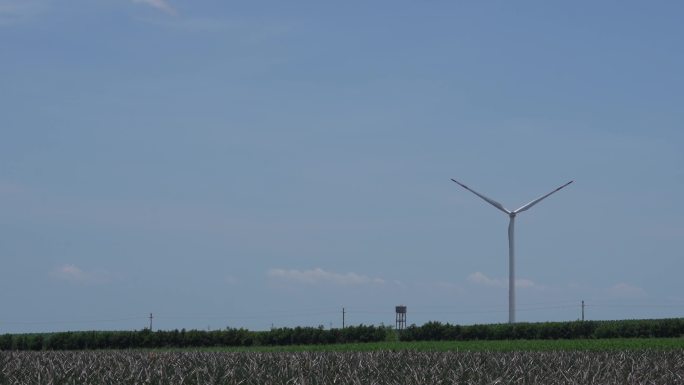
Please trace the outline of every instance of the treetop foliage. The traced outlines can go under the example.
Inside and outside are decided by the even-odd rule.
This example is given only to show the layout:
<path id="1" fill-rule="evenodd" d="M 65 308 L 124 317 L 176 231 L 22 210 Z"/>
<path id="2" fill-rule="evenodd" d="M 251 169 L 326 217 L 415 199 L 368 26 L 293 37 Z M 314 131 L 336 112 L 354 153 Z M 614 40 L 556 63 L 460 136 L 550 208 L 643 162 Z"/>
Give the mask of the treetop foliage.
<path id="1" fill-rule="evenodd" d="M 152 331 L 145 329 L 138 331 L 94 331 L 24 334 L 5 334 L 0 336 L 0 350 L 83 350 L 106 349 L 163 348 L 276 346 L 291 345 L 314 345 L 390 341 L 398 339 L 403 341 L 478 340 L 521 340 L 628 338 L 647 338 L 680 337 L 684 335 L 684 318 L 672 319 L 607 321 L 585 321 L 472 325 L 461 326 L 433 321 L 420 326 L 412 325 L 399 332 L 388 326 L 357 325 L 339 329 L 329 329 L 308 327 L 276 328 L 266 331 L 253 331 L 231 328 L 211 331 L 189 330 Z"/>

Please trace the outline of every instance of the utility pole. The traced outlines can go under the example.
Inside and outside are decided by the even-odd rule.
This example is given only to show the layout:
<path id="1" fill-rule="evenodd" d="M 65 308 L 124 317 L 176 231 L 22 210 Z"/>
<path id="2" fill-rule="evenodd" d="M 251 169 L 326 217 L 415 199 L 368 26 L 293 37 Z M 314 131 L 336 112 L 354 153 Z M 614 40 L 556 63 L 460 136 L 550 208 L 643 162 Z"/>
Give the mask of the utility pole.
<path id="1" fill-rule="evenodd" d="M 345 327 L 345 309 L 343 306 L 342 311 L 342 329 L 346 328 Z"/>
<path id="2" fill-rule="evenodd" d="M 153 314 L 151 313 L 150 312 L 149 319 L 150 321 L 149 326 L 149 330 L 152 331 L 153 321 L 152 322 L 153 318 Z"/>
<path id="3" fill-rule="evenodd" d="M 581 302 L 581 309 L 582 321 L 586 320 L 585 319 L 585 310 L 584 312 L 585 304 L 583 299 Z"/>

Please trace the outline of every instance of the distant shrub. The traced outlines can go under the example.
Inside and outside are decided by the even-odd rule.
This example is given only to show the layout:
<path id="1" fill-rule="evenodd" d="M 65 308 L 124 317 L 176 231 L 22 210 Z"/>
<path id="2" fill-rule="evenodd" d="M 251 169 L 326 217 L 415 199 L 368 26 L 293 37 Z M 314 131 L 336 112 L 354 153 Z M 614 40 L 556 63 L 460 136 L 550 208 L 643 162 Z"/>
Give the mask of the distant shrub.
<path id="1" fill-rule="evenodd" d="M 339 329 L 329 329 L 308 327 L 276 328 L 266 331 L 253 331 L 231 328 L 213 331 L 190 330 L 152 331 L 146 329 L 139 331 L 97 331 L 32 334 L 5 334 L 0 336 L 0 350 L 78 350 L 185 347 L 249 346 L 308 345 L 375 342 L 392 340 L 411 341 L 468 340 L 568 339 L 679 337 L 684 334 L 684 318 L 652 320 L 594 321 L 555 322 L 533 323 L 460 325 L 432 321 L 418 327 L 414 324 L 399 332 L 388 326 L 358 325 Z"/>
<path id="2" fill-rule="evenodd" d="M 684 335 L 684 318 L 675 318 L 672 319 L 608 321 L 583 321 L 505 324 L 471 325 L 464 326 L 445 324 L 432 321 L 421 326 L 411 325 L 400 335 L 400 339 L 404 341 L 437 340 L 492 340 L 537 339 L 579 339 L 602 338 L 626 338 L 677 337 Z"/>

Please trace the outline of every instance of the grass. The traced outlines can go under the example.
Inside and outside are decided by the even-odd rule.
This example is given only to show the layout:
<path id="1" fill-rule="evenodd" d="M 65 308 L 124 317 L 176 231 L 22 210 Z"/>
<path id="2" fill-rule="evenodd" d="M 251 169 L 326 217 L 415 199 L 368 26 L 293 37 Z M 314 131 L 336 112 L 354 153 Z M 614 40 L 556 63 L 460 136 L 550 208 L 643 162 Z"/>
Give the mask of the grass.
<path id="1" fill-rule="evenodd" d="M 441 352 L 448 351 L 481 352 L 541 351 L 617 351 L 650 349 L 655 350 L 663 350 L 684 349 L 684 338 L 635 338 L 631 339 L 596 339 L 574 340 L 513 340 L 491 341 L 428 341 L 406 342 L 395 341 L 389 342 L 357 343 L 325 345 L 258 346 L 252 347 L 220 347 L 189 349 L 164 349 L 174 351 L 179 350 L 241 352 L 353 352 L 376 351 L 424 351 Z"/>

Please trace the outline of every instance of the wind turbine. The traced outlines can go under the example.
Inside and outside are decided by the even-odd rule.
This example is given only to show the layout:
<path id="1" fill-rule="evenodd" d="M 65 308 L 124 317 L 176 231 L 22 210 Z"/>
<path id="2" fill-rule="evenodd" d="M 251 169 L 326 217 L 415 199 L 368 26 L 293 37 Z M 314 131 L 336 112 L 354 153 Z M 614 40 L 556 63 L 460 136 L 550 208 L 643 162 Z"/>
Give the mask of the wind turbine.
<path id="1" fill-rule="evenodd" d="M 509 210 L 503 207 L 500 203 L 489 198 L 473 190 L 464 184 L 452 178 L 451 180 L 489 203 L 509 216 L 508 238 L 509 244 L 509 323 L 515 323 L 515 274 L 514 261 L 515 257 L 514 246 L 514 230 L 515 218 L 517 214 L 529 209 L 544 199 L 572 183 L 573 181 L 568 182 L 545 195 L 542 196 L 526 204 L 515 210 Z"/>

